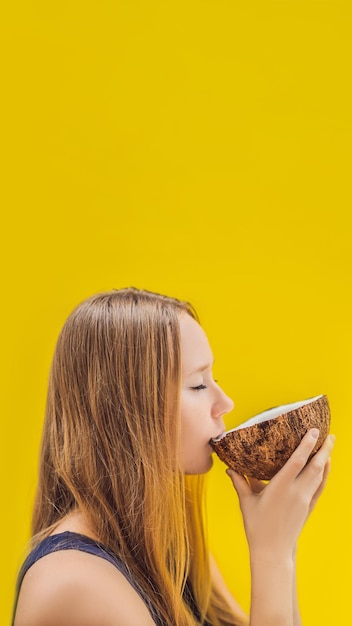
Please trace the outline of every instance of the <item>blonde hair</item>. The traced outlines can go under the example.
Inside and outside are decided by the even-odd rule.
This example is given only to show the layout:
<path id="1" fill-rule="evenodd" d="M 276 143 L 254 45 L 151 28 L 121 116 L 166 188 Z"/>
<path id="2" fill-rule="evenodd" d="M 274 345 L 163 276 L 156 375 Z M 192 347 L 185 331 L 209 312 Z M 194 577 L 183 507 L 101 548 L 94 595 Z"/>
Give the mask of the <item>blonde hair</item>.
<path id="1" fill-rule="evenodd" d="M 191 304 L 150 292 L 129 288 L 94 295 L 78 306 L 68 318 L 59 336 L 51 368 L 41 452 L 40 473 L 33 517 L 33 546 L 49 534 L 63 517 L 76 509 L 82 511 L 100 542 L 109 548 L 126 563 L 136 581 L 145 592 L 167 626 L 193 626 L 209 618 L 213 624 L 242 624 L 241 620 L 229 613 L 231 621 L 225 620 L 226 606 L 211 591 L 208 555 L 202 517 L 202 477 L 184 477 L 178 467 L 178 457 L 181 360 L 179 328 L 179 316 L 184 313 L 198 319 Z M 186 584 L 190 583 L 199 614 L 198 622 L 184 595 Z"/>

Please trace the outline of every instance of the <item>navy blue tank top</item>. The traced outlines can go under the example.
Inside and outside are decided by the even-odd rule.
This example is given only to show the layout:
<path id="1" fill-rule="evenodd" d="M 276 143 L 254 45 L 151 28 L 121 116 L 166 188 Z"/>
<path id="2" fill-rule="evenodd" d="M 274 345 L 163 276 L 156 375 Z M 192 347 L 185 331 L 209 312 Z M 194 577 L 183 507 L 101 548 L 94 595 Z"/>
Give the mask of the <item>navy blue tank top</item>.
<path id="1" fill-rule="evenodd" d="M 67 531 L 59 534 L 49 536 L 43 540 L 33 549 L 24 562 L 20 570 L 17 581 L 16 600 L 14 612 L 15 613 L 18 596 L 23 579 L 29 568 L 41 558 L 56 551 L 73 549 L 82 551 L 105 559 L 117 568 L 125 577 L 140 596 L 146 605 L 154 621 L 157 626 L 165 626 L 164 622 L 159 615 L 142 588 L 136 582 L 133 578 L 126 564 L 122 561 L 110 550 L 100 543 L 82 534 Z M 196 619 L 199 619 L 199 614 L 194 602 L 193 595 L 188 585 L 185 595 L 185 599 L 194 613 Z M 211 626 L 210 622 L 205 622 L 203 626 Z"/>

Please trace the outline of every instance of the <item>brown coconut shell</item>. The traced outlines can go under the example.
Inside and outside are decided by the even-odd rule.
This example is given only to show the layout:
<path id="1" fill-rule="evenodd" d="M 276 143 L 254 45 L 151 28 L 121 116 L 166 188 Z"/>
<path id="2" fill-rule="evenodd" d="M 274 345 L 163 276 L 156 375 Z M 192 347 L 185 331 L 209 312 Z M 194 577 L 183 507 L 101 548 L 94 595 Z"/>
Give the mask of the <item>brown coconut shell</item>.
<path id="1" fill-rule="evenodd" d="M 289 408 L 301 403 L 288 404 L 266 411 L 270 419 L 253 423 L 257 418 L 263 419 L 264 413 L 248 420 L 251 424 L 246 426 L 247 422 L 227 432 L 215 439 L 211 440 L 211 444 L 219 458 L 238 473 L 263 480 L 270 480 L 283 466 L 297 447 L 305 434 L 310 429 L 316 427 L 320 431 L 318 439 L 309 459 L 318 451 L 329 432 L 330 426 L 330 411 L 327 397 L 323 395 L 303 401 L 303 405 L 292 409 Z M 280 415 L 270 418 L 270 413 L 274 411 Z"/>

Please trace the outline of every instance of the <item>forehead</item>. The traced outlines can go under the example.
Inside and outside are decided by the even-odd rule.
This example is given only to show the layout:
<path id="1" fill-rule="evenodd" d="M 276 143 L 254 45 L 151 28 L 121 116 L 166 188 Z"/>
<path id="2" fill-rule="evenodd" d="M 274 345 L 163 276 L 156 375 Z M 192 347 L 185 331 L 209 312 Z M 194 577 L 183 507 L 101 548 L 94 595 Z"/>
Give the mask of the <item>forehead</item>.
<path id="1" fill-rule="evenodd" d="M 199 324 L 191 317 L 187 314 L 183 314 L 180 318 L 181 352 L 182 362 L 182 369 L 183 375 L 188 375 L 201 368 L 207 367 L 211 367 L 213 362 L 213 356 L 206 334 Z"/>

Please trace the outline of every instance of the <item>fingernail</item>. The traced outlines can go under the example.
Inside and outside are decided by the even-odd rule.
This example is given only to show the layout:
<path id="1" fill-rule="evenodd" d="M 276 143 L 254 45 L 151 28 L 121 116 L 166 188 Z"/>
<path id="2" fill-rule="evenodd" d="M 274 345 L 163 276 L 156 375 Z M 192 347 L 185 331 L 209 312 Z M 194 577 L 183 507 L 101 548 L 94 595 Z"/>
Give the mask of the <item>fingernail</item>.
<path id="1" fill-rule="evenodd" d="M 319 434 L 319 430 L 318 428 L 314 428 L 309 432 L 311 432 L 311 436 L 316 439 L 318 438 Z"/>

